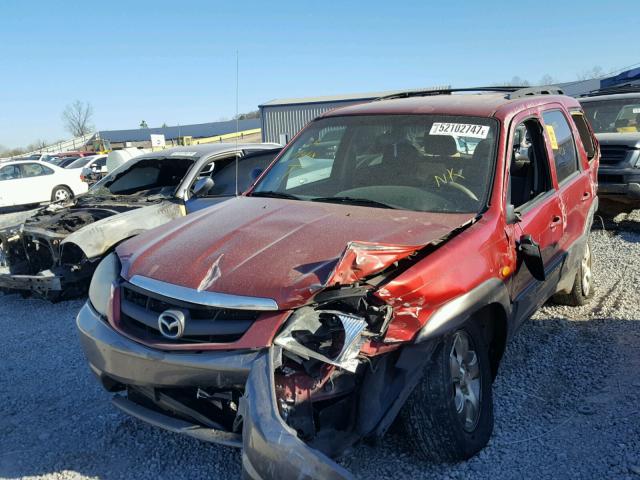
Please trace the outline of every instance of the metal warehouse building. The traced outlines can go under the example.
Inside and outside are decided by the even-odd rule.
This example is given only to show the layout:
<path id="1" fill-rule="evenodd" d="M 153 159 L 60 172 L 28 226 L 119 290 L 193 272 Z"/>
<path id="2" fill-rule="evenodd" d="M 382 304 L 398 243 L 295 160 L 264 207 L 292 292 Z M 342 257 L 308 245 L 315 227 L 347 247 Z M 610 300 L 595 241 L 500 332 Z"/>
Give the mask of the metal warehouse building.
<path id="1" fill-rule="evenodd" d="M 266 142 L 285 143 L 301 130 L 307 123 L 327 111 L 333 109 L 358 103 L 368 102 L 380 97 L 409 90 L 396 90 L 392 91 L 361 93 L 342 95 L 301 98 L 278 99 L 267 102 L 259 106 L 261 117 L 262 140 Z M 568 95 L 577 96 L 604 87 L 635 81 L 640 81 L 640 68 L 626 71 L 612 77 L 561 83 L 555 84 Z M 439 86 L 419 90 L 433 90 L 450 88 L 448 86 Z"/>
<path id="2" fill-rule="evenodd" d="M 302 98 L 278 99 L 267 102 L 259 106 L 261 117 L 262 139 L 265 142 L 285 143 L 295 135 L 310 121 L 329 110 L 358 103 L 368 102 L 380 97 L 397 93 L 407 90 L 394 90 L 396 91 L 374 92 L 344 95 L 329 96 Z M 429 89 L 449 88 L 445 86 L 441 87 L 432 87 Z"/>

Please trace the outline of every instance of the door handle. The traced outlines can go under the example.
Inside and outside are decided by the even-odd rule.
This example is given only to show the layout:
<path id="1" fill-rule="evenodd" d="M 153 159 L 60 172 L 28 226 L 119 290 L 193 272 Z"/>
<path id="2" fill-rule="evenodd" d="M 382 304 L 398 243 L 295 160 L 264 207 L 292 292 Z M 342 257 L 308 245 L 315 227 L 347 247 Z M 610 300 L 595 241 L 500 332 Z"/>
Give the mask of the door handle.
<path id="1" fill-rule="evenodd" d="M 591 193 L 589 192 L 584 192 L 582 196 L 582 201 L 586 201 L 587 200 L 591 197 Z"/>
<path id="2" fill-rule="evenodd" d="M 550 225 L 551 228 L 555 228 L 556 227 L 561 223 L 562 219 L 561 217 L 556 215 L 556 216 L 553 217 L 551 222 Z"/>

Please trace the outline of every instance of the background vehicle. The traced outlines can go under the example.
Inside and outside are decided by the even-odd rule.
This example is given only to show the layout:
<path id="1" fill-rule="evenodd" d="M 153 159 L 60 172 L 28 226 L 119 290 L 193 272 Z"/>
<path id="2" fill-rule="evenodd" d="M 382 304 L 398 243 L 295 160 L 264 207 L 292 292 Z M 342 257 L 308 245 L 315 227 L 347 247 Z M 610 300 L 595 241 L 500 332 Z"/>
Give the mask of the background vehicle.
<path id="1" fill-rule="evenodd" d="M 4 163 L 0 167 L 0 208 L 30 205 L 38 203 L 67 201 L 87 191 L 87 186 L 80 178 L 80 172 L 67 170 L 47 163 L 34 161 L 12 161 Z"/>
<path id="2" fill-rule="evenodd" d="M 619 202 L 640 204 L 640 86 L 618 87 L 592 92 L 589 97 L 579 98 L 599 142 L 601 153 L 601 165 L 598 176 L 599 188 L 599 196 Z"/>
<path id="3" fill-rule="evenodd" d="M 492 387 L 506 344 L 525 320 L 550 297 L 572 305 L 586 303 L 593 294 L 589 232 L 596 206 L 597 152 L 577 101 L 549 90 L 493 87 L 484 94 L 450 96 L 455 90 L 404 93 L 374 102 L 332 110 L 304 128 L 246 195 L 168 224 L 123 243 L 100 264 L 93 277 L 87 303 L 78 315 L 77 325 L 88 362 L 107 390 L 120 392 L 113 403 L 127 413 L 159 426 L 201 439 L 241 447 L 244 477 L 259 479 L 309 478 L 334 479 L 351 478 L 347 470 L 330 460 L 361 438 L 379 439 L 399 415 L 417 456 L 448 463 L 471 457 L 487 444 L 493 428 Z M 472 157 L 460 154 L 454 136 L 477 138 Z M 525 137 L 527 154 L 519 154 Z"/>
<path id="4" fill-rule="evenodd" d="M 91 185 L 93 184 L 102 178 L 107 175 L 107 155 L 92 155 L 94 156 L 82 157 L 77 159 L 65 167 L 67 169 L 78 169 L 81 173 L 81 179 Z"/>
<path id="5" fill-rule="evenodd" d="M 87 282 L 101 257 L 122 241 L 173 219 L 226 200 L 236 193 L 235 158 L 239 158 L 238 188 L 241 193 L 254 181 L 253 170 L 267 167 L 281 148 L 272 144 L 239 144 L 236 151 L 235 144 L 212 144 L 208 145 L 169 149 L 137 157 L 118 168 L 92 187 L 88 193 L 66 206 L 55 205 L 38 211 L 22 223 L 0 230 L 0 255 L 4 265 L 0 266 L 0 287 L 34 291 L 53 299 L 63 294 L 71 295 L 86 291 Z M 79 177 L 77 169 L 64 171 Z"/>

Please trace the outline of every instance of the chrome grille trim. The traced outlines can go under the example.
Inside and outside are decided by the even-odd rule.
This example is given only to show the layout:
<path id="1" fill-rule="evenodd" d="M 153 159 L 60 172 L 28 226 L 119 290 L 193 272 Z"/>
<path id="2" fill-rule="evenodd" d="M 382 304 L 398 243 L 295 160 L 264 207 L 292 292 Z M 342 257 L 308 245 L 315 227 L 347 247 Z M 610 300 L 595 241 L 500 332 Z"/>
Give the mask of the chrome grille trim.
<path id="1" fill-rule="evenodd" d="M 201 291 L 157 280 L 139 275 L 135 275 L 129 279 L 130 283 L 140 288 L 160 295 L 189 303 L 210 307 L 245 310 L 266 311 L 277 311 L 279 308 L 275 300 L 267 298 L 243 296 L 215 292 Z"/>

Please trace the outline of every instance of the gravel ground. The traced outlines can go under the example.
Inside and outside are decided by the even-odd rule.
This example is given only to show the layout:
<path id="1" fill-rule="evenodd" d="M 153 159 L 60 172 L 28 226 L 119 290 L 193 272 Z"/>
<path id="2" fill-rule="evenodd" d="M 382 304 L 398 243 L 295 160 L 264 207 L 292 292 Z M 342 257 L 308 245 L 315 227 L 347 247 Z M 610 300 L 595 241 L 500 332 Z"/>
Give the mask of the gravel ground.
<path id="1" fill-rule="evenodd" d="M 488 447 L 472 460 L 455 465 L 438 466 L 413 459 L 400 434 L 389 434 L 377 447 L 362 445 L 347 453 L 341 461 L 359 478 L 581 478 L 640 479 L 640 289 L 640 210 L 603 223 L 608 231 L 596 230 L 592 236 L 597 293 L 591 305 L 579 308 L 546 306 L 528 322 L 508 348 L 495 387 L 496 429 Z M 236 450 L 203 443 L 159 430 L 117 412 L 88 370 L 75 334 L 74 317 L 83 302 L 75 301 L 51 304 L 38 300 L 0 294 L 0 478 L 84 479 L 89 478 L 190 478 L 227 479 L 240 477 L 240 454 Z"/>

